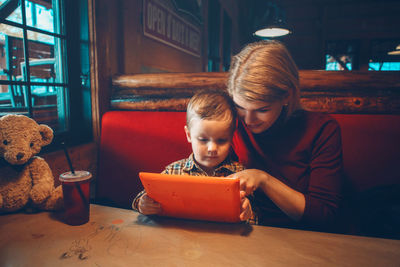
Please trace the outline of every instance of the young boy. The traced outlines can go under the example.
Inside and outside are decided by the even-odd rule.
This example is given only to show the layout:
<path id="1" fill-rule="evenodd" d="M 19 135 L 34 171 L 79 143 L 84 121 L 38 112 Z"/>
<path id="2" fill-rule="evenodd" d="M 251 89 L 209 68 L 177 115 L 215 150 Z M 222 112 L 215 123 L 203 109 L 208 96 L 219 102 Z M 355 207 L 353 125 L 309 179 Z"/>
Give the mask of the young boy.
<path id="1" fill-rule="evenodd" d="M 188 142 L 191 143 L 193 153 L 187 158 L 172 163 L 161 173 L 170 174 L 201 176 L 212 176 L 225 177 L 244 169 L 243 165 L 231 159 L 231 145 L 232 137 L 236 127 L 236 110 L 233 102 L 229 95 L 222 91 L 207 90 L 196 93 L 188 103 L 186 117 L 186 124 L 184 128 Z M 162 206 L 149 197 L 144 190 L 135 197 L 132 206 L 133 209 L 147 215 L 160 213 Z M 241 220 L 247 220 L 251 211 L 249 201 L 242 195 L 242 209 Z"/>

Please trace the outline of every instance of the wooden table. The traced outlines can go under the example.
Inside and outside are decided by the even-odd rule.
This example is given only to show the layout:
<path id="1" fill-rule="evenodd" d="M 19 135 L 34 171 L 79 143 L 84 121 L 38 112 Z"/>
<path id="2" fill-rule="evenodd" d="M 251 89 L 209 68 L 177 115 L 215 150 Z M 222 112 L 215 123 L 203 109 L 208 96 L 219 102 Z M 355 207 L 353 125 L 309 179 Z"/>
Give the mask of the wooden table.
<path id="1" fill-rule="evenodd" d="M 63 223 L 56 214 L 44 212 L 36 214 L 13 214 L 0 216 L 0 266 L 175 266 L 377 266 L 400 266 L 400 240 L 395 240 L 343 235 L 240 224 L 232 224 L 179 220 L 165 218 L 159 219 L 152 219 L 132 211 L 96 205 L 91 205 L 91 218 L 88 223 L 80 226 L 70 226 Z"/>

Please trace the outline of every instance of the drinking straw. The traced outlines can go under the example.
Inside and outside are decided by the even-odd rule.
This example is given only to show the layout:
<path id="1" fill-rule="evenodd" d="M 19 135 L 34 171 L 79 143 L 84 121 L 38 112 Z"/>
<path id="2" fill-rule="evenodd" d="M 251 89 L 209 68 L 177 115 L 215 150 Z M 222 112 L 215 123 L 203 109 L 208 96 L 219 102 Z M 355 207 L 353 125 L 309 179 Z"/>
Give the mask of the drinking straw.
<path id="1" fill-rule="evenodd" d="M 69 156 L 69 154 L 67 150 L 67 148 L 64 142 L 60 143 L 62 144 L 66 158 L 68 162 L 71 172 L 71 173 L 75 175 L 75 173 L 71 160 Z"/>
<path id="2" fill-rule="evenodd" d="M 75 175 L 75 172 L 70 158 L 68 153 L 67 148 L 64 142 L 61 143 L 61 144 L 63 147 L 64 152 L 70 168 L 72 174 Z M 85 204 L 87 202 L 85 195 L 84 195 L 80 186 L 78 183 L 75 183 L 77 189 L 81 197 Z M 85 206 L 87 205 L 83 205 Z"/>

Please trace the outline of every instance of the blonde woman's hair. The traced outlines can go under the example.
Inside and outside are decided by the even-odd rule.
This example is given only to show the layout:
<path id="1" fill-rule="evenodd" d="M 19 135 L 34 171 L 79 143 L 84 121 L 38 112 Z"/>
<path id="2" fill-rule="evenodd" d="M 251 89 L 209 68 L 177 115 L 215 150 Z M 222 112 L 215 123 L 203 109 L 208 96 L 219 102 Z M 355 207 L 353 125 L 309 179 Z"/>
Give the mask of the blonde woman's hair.
<path id="1" fill-rule="evenodd" d="M 191 122 L 193 118 L 198 118 L 206 120 L 228 120 L 230 124 L 231 133 L 232 135 L 236 127 L 236 109 L 233 101 L 227 92 L 222 90 L 213 90 L 202 90 L 196 93 L 190 100 L 187 107 L 186 118 L 186 124 L 189 130 L 191 126 Z"/>
<path id="2" fill-rule="evenodd" d="M 294 110 L 300 109 L 299 75 L 297 67 L 286 47 L 281 42 L 268 40 L 270 41 L 261 41 L 249 44 L 238 54 L 232 58 L 231 66 L 229 72 L 227 88 L 230 95 L 236 94 L 250 101 L 261 101 L 268 102 L 281 101 L 287 97 L 288 101 L 286 118 L 291 115 Z"/>

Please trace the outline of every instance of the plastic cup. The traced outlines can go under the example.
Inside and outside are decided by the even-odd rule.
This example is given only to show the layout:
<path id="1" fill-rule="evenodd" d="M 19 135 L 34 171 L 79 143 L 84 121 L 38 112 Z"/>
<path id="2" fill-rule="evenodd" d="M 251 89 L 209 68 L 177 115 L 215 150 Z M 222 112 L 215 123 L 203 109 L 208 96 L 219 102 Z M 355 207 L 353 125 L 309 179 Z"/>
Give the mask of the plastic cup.
<path id="1" fill-rule="evenodd" d="M 91 173 L 87 171 L 76 171 L 73 173 L 70 171 L 61 174 L 59 178 L 62 184 L 65 211 L 64 212 L 64 219 L 67 224 L 72 225 L 79 225 L 87 223 L 89 220 L 90 207 L 89 203 L 90 191 L 90 181 L 92 177 Z"/>

